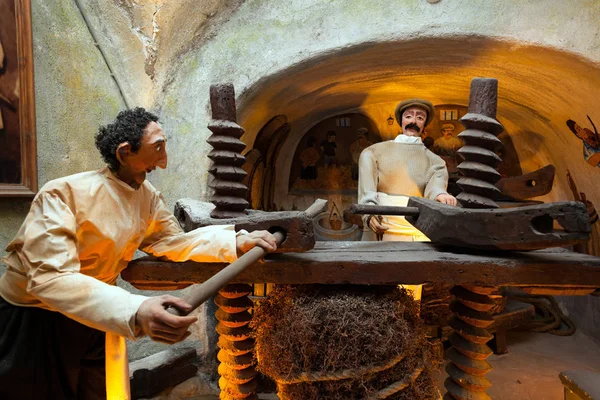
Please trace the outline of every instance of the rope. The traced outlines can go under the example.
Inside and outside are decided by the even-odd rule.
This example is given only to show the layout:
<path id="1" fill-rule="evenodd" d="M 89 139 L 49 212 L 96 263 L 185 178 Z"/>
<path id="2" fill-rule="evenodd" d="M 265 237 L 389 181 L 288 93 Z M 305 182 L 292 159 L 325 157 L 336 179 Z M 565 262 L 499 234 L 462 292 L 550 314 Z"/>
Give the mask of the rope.
<path id="1" fill-rule="evenodd" d="M 348 369 L 340 372 L 328 373 L 303 373 L 294 378 L 289 378 L 285 380 L 280 380 L 276 379 L 277 384 L 282 385 L 288 385 L 297 383 L 330 381 L 357 378 L 367 374 L 380 372 L 388 369 L 396 365 L 406 357 L 405 355 L 400 355 L 383 365 L 365 367 L 355 370 Z M 376 400 L 385 399 L 394 394 L 403 390 L 413 383 L 421 374 L 424 370 L 424 360 L 422 360 L 415 369 L 412 374 L 399 381 L 398 381 L 379 391 L 364 400 Z"/>
<path id="2" fill-rule="evenodd" d="M 320 372 L 302 373 L 294 377 L 283 379 L 276 379 L 276 383 L 287 385 L 306 382 L 316 382 L 331 381 L 357 378 L 367 374 L 380 372 L 388 369 L 394 366 L 404 359 L 406 356 L 402 354 L 382 365 L 374 365 L 363 367 L 359 369 L 348 369 L 337 372 Z"/>
<path id="3" fill-rule="evenodd" d="M 576 330 L 574 323 L 564 314 L 553 296 L 541 295 L 530 295 L 526 296 L 508 296 L 512 299 L 522 302 L 532 304 L 536 309 L 536 313 L 541 313 L 543 317 L 530 321 L 523 329 L 535 332 L 545 332 L 560 336 L 569 336 L 574 334 Z M 566 325 L 566 329 L 560 329 L 562 324 Z"/>
<path id="4" fill-rule="evenodd" d="M 389 386 L 379 391 L 372 396 L 369 397 L 365 400 L 376 400 L 385 399 L 394 394 L 398 392 L 403 390 L 414 382 L 420 375 L 424 369 L 423 363 L 420 363 L 418 367 L 415 369 L 411 375 L 406 377 L 400 381 L 396 382 Z"/>

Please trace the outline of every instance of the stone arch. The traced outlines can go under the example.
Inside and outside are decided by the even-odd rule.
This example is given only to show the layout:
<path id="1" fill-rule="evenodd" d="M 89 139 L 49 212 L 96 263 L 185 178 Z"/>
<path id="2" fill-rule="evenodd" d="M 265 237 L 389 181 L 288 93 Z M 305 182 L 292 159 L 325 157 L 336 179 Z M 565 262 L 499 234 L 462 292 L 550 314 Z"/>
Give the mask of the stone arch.
<path id="1" fill-rule="evenodd" d="M 479 76 L 495 77 L 499 80 L 498 117 L 514 145 L 523 173 L 529 173 L 550 164 L 557 166 L 554 190 L 540 200 L 551 201 L 573 199 L 566 178 L 567 166 L 577 182 L 579 190 L 585 191 L 588 197 L 600 204 L 600 168 L 591 166 L 585 161 L 582 152 L 585 145 L 565 126 L 568 118 L 585 125 L 588 115 L 596 122 L 600 121 L 599 111 L 591 108 L 600 89 L 600 65 L 577 55 L 556 49 L 483 36 L 449 36 L 432 38 L 417 38 L 405 41 L 370 43 L 342 49 L 312 58 L 272 75 L 263 78 L 241 95 L 239 103 L 240 121 L 249 132 L 264 124 L 264 110 L 288 116 L 291 134 L 282 147 L 276 163 L 277 176 L 274 198 L 276 204 L 289 196 L 290 159 L 311 122 L 333 115 L 359 111 L 368 114 L 377 124 L 383 139 L 391 139 L 397 132 L 397 126 L 388 129 L 385 122 L 399 100 L 417 96 L 427 98 L 435 104 L 467 104 L 471 78 Z M 301 209 L 310 204 L 312 198 L 304 196 L 292 204 Z"/>
<path id="2" fill-rule="evenodd" d="M 280 149 L 287 138 L 290 131 L 290 126 L 285 115 L 280 114 L 270 119 L 260 130 L 256 136 L 253 146 L 246 154 L 246 161 L 242 168 L 248 173 L 243 182 L 249 187 L 249 196 L 248 200 L 252 208 L 269 211 L 273 211 L 275 207 L 273 203 L 274 182 L 276 177 L 275 168 L 275 163 Z"/>

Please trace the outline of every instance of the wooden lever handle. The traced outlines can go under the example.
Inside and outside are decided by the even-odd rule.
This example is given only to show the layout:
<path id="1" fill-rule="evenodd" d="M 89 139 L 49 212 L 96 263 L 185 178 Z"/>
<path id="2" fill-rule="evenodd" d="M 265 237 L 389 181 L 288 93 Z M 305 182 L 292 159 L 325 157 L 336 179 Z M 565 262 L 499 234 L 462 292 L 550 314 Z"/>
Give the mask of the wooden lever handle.
<path id="1" fill-rule="evenodd" d="M 414 216 L 419 216 L 419 208 L 415 207 L 386 206 L 373 205 L 352 204 L 349 209 L 352 214 L 384 215 Z"/>
<path id="2" fill-rule="evenodd" d="M 220 289 L 232 280 L 249 266 L 255 263 L 266 255 L 267 251 L 260 247 L 256 246 L 244 254 L 235 261 L 201 284 L 195 287 L 183 299 L 193 307 L 187 314 L 173 307 L 169 307 L 167 311 L 172 314 L 177 315 L 186 315 L 210 298 L 216 295 Z M 326 208 L 327 201 L 322 199 L 318 199 L 304 212 L 312 218 L 316 217 L 320 213 Z M 278 246 L 282 243 L 285 238 L 285 232 L 281 231 L 275 231 L 274 235 Z"/>

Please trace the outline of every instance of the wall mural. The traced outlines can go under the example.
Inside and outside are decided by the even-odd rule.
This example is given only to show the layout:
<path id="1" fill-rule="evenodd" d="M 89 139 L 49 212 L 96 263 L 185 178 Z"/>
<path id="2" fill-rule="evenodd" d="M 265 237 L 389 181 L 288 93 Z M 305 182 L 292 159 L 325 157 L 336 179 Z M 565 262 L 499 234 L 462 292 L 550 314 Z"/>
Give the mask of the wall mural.
<path id="1" fill-rule="evenodd" d="M 457 172 L 457 166 L 459 163 L 458 154 L 458 150 L 464 145 L 462 141 L 454 135 L 455 129 L 454 125 L 451 123 L 444 123 L 441 128 L 441 132 L 442 136 L 434 140 L 432 146 L 428 148 L 442 158 L 446 163 L 449 173 Z M 423 143 L 427 146 L 431 142 L 425 138 Z"/>
<path id="2" fill-rule="evenodd" d="M 574 135 L 583 142 L 583 156 L 586 162 L 591 166 L 600 167 L 600 136 L 591 118 L 588 115 L 587 117 L 593 129 L 593 131 L 587 128 L 582 127 L 574 121 L 570 119 L 566 121 L 566 124 Z"/>
<path id="3" fill-rule="evenodd" d="M 367 147 L 381 141 L 381 137 L 374 123 L 366 116 L 356 113 L 350 113 L 336 116 L 323 120 L 310 129 L 301 140 L 296 150 L 292 164 L 290 180 L 290 186 L 291 192 L 322 193 L 332 193 L 356 195 L 358 183 L 358 160 L 361 152 Z"/>
<path id="4" fill-rule="evenodd" d="M 334 194 L 350 196 L 356 196 L 358 177 L 358 161 L 360 154 L 366 147 L 381 141 L 381 137 L 377 131 L 374 123 L 366 116 L 356 113 L 340 115 L 321 121 L 308 131 L 301 140 L 294 155 L 290 176 L 290 194 L 296 195 L 307 194 Z M 436 115 L 426 129 L 422 137 L 425 146 L 438 155 L 446 162 L 450 177 L 448 190 L 456 196 L 461 190 L 455 183 L 460 177 L 457 167 L 461 160 L 458 151 L 464 144 L 457 135 L 465 129 L 458 120 L 469 111 L 466 106 L 452 104 L 436 105 Z M 497 137 L 503 142 L 503 148 L 497 150 L 503 161 L 497 168 L 503 178 L 520 176 L 522 172 L 517 154 L 508 132 L 504 132 Z"/>
<path id="5" fill-rule="evenodd" d="M 461 160 L 457 152 L 464 144 L 457 136 L 465 129 L 458 120 L 468 112 L 467 107 L 456 105 L 448 104 L 435 106 L 436 114 L 431 122 L 426 128 L 422 138 L 423 142 L 427 148 L 442 158 L 446 163 L 450 177 L 459 175 L 457 167 Z"/>

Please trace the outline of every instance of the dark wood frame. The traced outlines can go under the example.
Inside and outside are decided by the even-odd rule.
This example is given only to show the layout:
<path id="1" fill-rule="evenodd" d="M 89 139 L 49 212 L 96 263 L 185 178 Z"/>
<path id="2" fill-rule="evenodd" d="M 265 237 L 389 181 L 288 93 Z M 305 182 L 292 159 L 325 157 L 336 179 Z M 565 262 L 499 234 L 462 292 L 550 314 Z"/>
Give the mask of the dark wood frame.
<path id="1" fill-rule="evenodd" d="M 38 190 L 37 167 L 37 152 L 35 122 L 35 105 L 33 71 L 33 57 L 31 11 L 31 0 L 14 0 L 17 35 L 17 45 L 19 69 L 19 83 L 20 87 L 19 114 L 21 149 L 21 182 L 17 184 L 0 183 L 0 197 L 33 197 Z"/>

